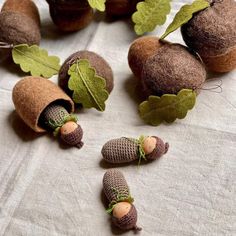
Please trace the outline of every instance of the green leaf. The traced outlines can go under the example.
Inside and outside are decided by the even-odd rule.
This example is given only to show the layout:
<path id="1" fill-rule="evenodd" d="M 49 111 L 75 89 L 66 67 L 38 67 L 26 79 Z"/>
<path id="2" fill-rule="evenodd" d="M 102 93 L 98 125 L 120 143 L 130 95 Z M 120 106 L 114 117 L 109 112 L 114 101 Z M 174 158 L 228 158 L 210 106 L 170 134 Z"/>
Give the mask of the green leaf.
<path id="1" fill-rule="evenodd" d="M 138 35 L 142 35 L 146 32 L 150 32 L 154 30 L 157 25 L 163 25 L 166 21 L 166 17 L 170 12 L 171 9 L 170 4 L 170 0 L 146 0 L 143 2 L 141 2 L 137 4 L 137 11 L 132 15 L 132 19 L 135 24 L 135 28 L 134 26 L 135 31 Z"/>
<path id="2" fill-rule="evenodd" d="M 105 102 L 109 95 L 106 89 L 106 83 L 105 79 L 96 75 L 95 69 L 91 67 L 88 60 L 77 60 L 77 62 L 72 65 L 67 73 L 71 76 L 70 77 L 68 84 L 69 89 L 73 91 L 73 99 L 75 103 L 80 103 L 86 108 L 91 108 L 93 107 L 100 111 L 105 111 Z"/>
<path id="3" fill-rule="evenodd" d="M 210 6 L 210 3 L 205 0 L 196 0 L 190 5 L 184 5 L 176 15 L 173 21 L 168 27 L 166 30 L 166 31 L 161 37 L 161 39 L 163 39 L 172 32 L 176 30 L 184 24 L 188 22 L 193 16 L 193 14 L 198 12 Z"/>
<path id="4" fill-rule="evenodd" d="M 174 122 L 177 118 L 180 119 L 184 119 L 187 114 L 188 110 L 192 109 L 194 107 L 196 100 L 196 93 L 192 90 L 186 89 L 182 89 L 177 95 L 171 94 L 164 94 L 164 95 L 160 97 L 156 96 L 149 96 L 148 101 L 145 101 L 139 105 L 139 109 L 140 115 L 143 120 L 149 124 L 156 126 L 160 125 L 164 120 L 168 123 L 170 123 Z"/>
<path id="5" fill-rule="evenodd" d="M 27 73 L 28 73 L 29 71 L 32 76 L 42 76 L 46 78 L 50 78 L 54 75 L 58 74 L 60 67 L 60 60 L 58 57 L 54 56 L 48 56 L 48 52 L 46 50 L 42 49 L 36 45 L 30 46 L 26 44 L 21 44 L 13 47 L 12 54 L 13 61 L 17 64 L 19 64 L 22 70 Z"/>
<path id="6" fill-rule="evenodd" d="M 100 11 L 105 11 L 105 4 L 106 0 L 88 0 L 88 2 L 91 7 Z"/>

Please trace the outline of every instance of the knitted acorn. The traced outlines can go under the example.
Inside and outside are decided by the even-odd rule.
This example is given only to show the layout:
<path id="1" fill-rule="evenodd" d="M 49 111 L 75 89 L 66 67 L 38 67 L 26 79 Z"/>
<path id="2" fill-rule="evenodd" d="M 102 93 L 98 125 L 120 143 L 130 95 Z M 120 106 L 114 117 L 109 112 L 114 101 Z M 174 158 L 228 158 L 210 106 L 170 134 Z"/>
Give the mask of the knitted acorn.
<path id="1" fill-rule="evenodd" d="M 133 199 L 130 194 L 129 188 L 125 179 L 123 175 L 120 171 L 113 169 L 109 169 L 105 174 L 103 178 L 103 190 L 106 196 L 110 203 L 109 206 L 108 212 L 112 214 L 112 222 L 118 227 L 123 230 L 128 230 L 132 229 L 136 231 L 140 231 L 142 229 L 138 227 L 137 228 L 136 222 L 137 224 L 137 212 L 135 207 L 132 203 Z"/>
<path id="2" fill-rule="evenodd" d="M 53 21 L 57 26 L 60 30 L 70 32 L 79 30 L 86 27 L 92 20 L 94 15 L 93 10 L 89 5 L 87 1 L 88 0 L 66 0 L 68 1 L 60 0 L 45 0 L 48 1 L 50 14 Z"/>
<path id="3" fill-rule="evenodd" d="M 106 11 L 107 15 L 115 17 L 125 16 L 130 15 L 136 10 L 136 6 L 138 2 L 143 1 L 141 0 L 106 0 Z"/>
<path id="4" fill-rule="evenodd" d="M 110 94 L 113 89 L 114 84 L 113 77 L 113 73 L 111 68 L 109 65 L 102 57 L 95 53 L 90 51 L 78 51 L 67 58 L 61 67 L 59 74 L 59 86 L 70 96 L 72 96 L 72 91 L 69 90 L 68 86 L 68 82 L 69 78 L 68 71 L 71 65 L 75 63 L 77 59 L 78 60 L 83 59 L 87 59 L 91 65 L 91 66 L 95 68 L 96 72 L 97 75 L 100 76 L 106 80 L 106 89 Z"/>
<path id="5" fill-rule="evenodd" d="M 24 122 L 36 132 L 54 131 L 54 134 L 60 134 L 61 139 L 66 143 L 71 146 L 82 147 L 83 143 L 81 141 L 83 134 L 81 127 L 76 123 L 76 118 L 71 114 L 74 110 L 74 104 L 72 100 L 57 86 L 52 82 L 46 79 L 41 77 L 36 77 L 30 76 L 22 79 L 16 84 L 13 90 L 12 98 L 17 112 Z"/>
<path id="6" fill-rule="evenodd" d="M 181 29 L 183 38 L 185 42 L 190 48 L 194 50 L 199 54 L 209 70 L 217 72 L 227 72 L 232 70 L 236 68 L 236 0 L 209 0 L 211 6 L 200 12 L 195 14 L 191 20 L 187 24 L 183 25 Z"/>
<path id="7" fill-rule="evenodd" d="M 7 0 L 4 4 L 1 11 L 0 16 L 0 41 L 10 45 L 11 44 L 15 45 L 24 43 L 29 45 L 33 45 L 35 44 L 39 45 L 41 37 L 40 32 L 40 19 L 38 10 L 35 4 L 30 0 L 21 0 L 23 1 L 15 0 Z"/>
<path id="8" fill-rule="evenodd" d="M 107 142 L 103 147 L 101 152 L 102 152 L 103 159 L 107 162 L 114 164 L 131 162 L 137 160 L 141 161 L 142 159 L 149 160 L 154 160 L 159 158 L 167 152 L 169 147 L 169 143 L 164 143 L 161 139 L 155 136 L 150 136 L 146 137 L 142 136 L 138 139 L 129 138 L 123 137 L 118 139 L 114 139 Z"/>

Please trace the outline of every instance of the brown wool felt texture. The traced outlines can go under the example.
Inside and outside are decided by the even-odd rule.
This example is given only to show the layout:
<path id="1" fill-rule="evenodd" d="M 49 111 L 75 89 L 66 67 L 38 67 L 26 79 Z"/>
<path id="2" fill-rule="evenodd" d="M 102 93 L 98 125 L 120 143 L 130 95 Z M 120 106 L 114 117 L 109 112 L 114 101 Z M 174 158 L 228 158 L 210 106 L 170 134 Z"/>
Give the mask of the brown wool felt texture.
<path id="1" fill-rule="evenodd" d="M 44 128 L 39 126 L 39 118 L 41 114 L 48 105 L 55 102 L 64 106 L 70 114 L 74 111 L 74 104 L 72 100 L 56 85 L 52 82 L 46 79 L 41 77 L 36 77 L 30 76 L 22 79 L 14 86 L 13 91 L 12 97 L 15 107 L 16 111 L 25 123 L 36 132 L 47 132 Z"/>
<path id="2" fill-rule="evenodd" d="M 130 196 L 129 188 L 124 176 L 120 171 L 114 169 L 110 169 L 104 174 L 103 181 L 103 190 L 109 202 L 116 201 L 117 201 L 117 193 L 119 193 L 123 197 L 128 199 Z M 136 226 L 137 220 L 137 213 L 136 209 L 133 204 L 130 210 L 126 215 L 119 219 L 112 217 L 112 222 L 118 227 L 123 230 L 128 230 L 132 229 L 137 230 L 141 230 Z"/>
<path id="3" fill-rule="evenodd" d="M 143 67 L 141 78 L 142 84 L 147 95 L 155 95 L 160 96 L 164 94 L 177 94 L 180 90 L 185 89 L 200 89 L 206 78 L 206 71 L 204 65 L 194 55 L 189 52 L 187 48 L 181 45 L 177 44 L 165 44 L 160 48 L 155 55 L 147 59 Z"/>
<path id="4" fill-rule="evenodd" d="M 148 58 L 156 54 L 159 48 L 164 45 L 164 41 L 160 41 L 158 37 L 150 36 L 145 36 L 135 40 L 131 45 L 129 50 L 128 57 L 129 66 L 134 74 L 138 79 L 141 77 L 142 69 L 144 64 Z"/>
<path id="5" fill-rule="evenodd" d="M 19 44 L 23 44 L 34 45 L 34 44 L 39 45 L 41 37 L 40 33 L 39 28 L 35 22 L 32 19 L 25 15 L 16 12 L 4 11 L 0 13 L 0 41 L 15 45 Z"/>
<path id="6" fill-rule="evenodd" d="M 96 72 L 97 75 L 100 76 L 106 80 L 106 88 L 109 93 L 113 90 L 114 84 L 113 78 L 113 74 L 112 70 L 110 66 L 102 57 L 95 53 L 90 51 L 78 51 L 67 58 L 61 67 L 60 71 L 59 72 L 59 85 L 68 95 L 72 96 L 72 92 L 68 87 L 68 82 L 69 78 L 68 71 L 71 65 L 77 61 L 75 60 L 86 59 L 87 59 L 92 67 L 95 68 Z"/>
<path id="7" fill-rule="evenodd" d="M 7 0 L 3 5 L 1 12 L 8 11 L 14 12 L 26 15 L 27 16 L 30 18 L 40 27 L 40 17 L 38 9 L 34 2 L 30 0 L 20 0 L 22 1 L 16 0 Z"/>
<path id="8" fill-rule="evenodd" d="M 181 27 L 182 36 L 185 42 L 189 47 L 198 52 L 201 57 L 209 70 L 217 72 L 227 72 L 232 70 L 236 68 L 236 2 L 233 0 L 223 0 L 221 1 L 213 1 L 210 7 L 194 15 L 194 17 L 186 24 Z"/>
<path id="9" fill-rule="evenodd" d="M 70 11 L 70 10 L 72 11 L 81 9 L 90 8 L 90 5 L 89 5 L 87 0 L 65 0 L 46 0 L 50 6 L 52 6 L 58 10 L 63 10 Z"/>
<path id="10" fill-rule="evenodd" d="M 130 15 L 135 12 L 137 3 L 141 1 L 142 0 L 107 0 L 105 4 L 106 4 L 106 13 L 108 16 L 112 16 L 117 17 Z"/>
<path id="11" fill-rule="evenodd" d="M 139 146 L 133 141 L 127 138 L 122 137 L 124 138 L 115 139 L 108 141 L 103 147 L 101 152 L 104 160 L 107 162 L 114 164 L 128 163 L 139 159 L 140 157 L 138 152 L 139 150 Z M 156 147 L 153 151 L 153 152 L 145 156 L 147 160 L 154 160 L 161 157 L 161 156 L 167 152 L 169 147 L 168 143 L 164 143 L 161 138 L 155 137 L 157 141 L 156 146 Z"/>

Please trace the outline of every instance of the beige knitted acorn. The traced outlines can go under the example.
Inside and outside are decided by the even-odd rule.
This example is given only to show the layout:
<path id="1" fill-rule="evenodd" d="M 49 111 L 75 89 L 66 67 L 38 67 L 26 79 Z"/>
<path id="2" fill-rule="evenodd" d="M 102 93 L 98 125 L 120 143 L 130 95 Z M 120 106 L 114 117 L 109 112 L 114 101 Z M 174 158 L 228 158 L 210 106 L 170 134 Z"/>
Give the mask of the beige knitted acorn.
<path id="1" fill-rule="evenodd" d="M 137 212 L 135 206 L 132 204 L 133 200 L 130 194 L 129 188 L 127 183 L 123 175 L 120 171 L 114 169 L 110 169 L 104 174 L 103 181 L 103 190 L 106 196 L 110 203 L 109 207 L 108 212 L 112 214 L 112 222 L 118 227 L 123 230 L 130 230 L 132 229 L 136 231 L 140 231 L 142 229 L 138 227 L 137 228 L 136 222 L 137 224 Z"/>
<path id="2" fill-rule="evenodd" d="M 146 137 L 142 136 L 138 139 L 129 138 L 123 137 L 118 139 L 114 139 L 109 141 L 103 146 L 102 151 L 103 160 L 110 163 L 114 164 L 127 163 L 137 160 L 141 161 L 142 159 L 149 160 L 154 160 L 159 158 L 167 152 L 169 148 L 169 144 L 164 142 L 159 138 L 155 136 L 150 136 Z"/>
<path id="3" fill-rule="evenodd" d="M 41 37 L 40 32 L 40 19 L 38 9 L 34 3 L 30 0 L 21 0 L 23 1 L 15 0 L 7 0 L 4 4 L 1 10 L 0 17 L 0 42 L 4 42 L 4 43 L 16 45 L 25 43 L 29 45 L 33 45 L 35 44 L 39 45 Z"/>
<path id="4" fill-rule="evenodd" d="M 81 141 L 83 134 L 81 127 L 77 124 L 76 119 L 73 115 L 69 114 L 74 111 L 74 104 L 72 100 L 56 85 L 52 82 L 46 79 L 41 77 L 36 77 L 30 76 L 24 78 L 17 83 L 14 88 L 12 96 L 13 102 L 15 106 L 16 111 L 25 123 L 36 132 L 54 131 L 54 133 L 59 133 L 62 140 L 66 143 L 71 146 L 75 146 L 80 148 L 84 145 Z"/>

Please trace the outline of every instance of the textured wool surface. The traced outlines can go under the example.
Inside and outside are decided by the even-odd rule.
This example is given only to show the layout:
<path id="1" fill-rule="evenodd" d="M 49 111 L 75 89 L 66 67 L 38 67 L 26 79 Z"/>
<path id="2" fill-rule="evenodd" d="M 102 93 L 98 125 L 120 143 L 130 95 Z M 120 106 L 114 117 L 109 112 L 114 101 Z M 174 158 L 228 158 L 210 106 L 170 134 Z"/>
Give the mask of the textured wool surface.
<path id="1" fill-rule="evenodd" d="M 56 101 L 60 104 L 63 104 L 70 113 L 74 111 L 74 104 L 72 100 L 57 86 L 52 82 L 46 79 L 41 77 L 37 77 L 29 76 L 22 79 L 16 84 L 13 90 L 12 98 L 15 106 L 16 111 L 26 124 L 36 132 L 46 132 L 43 128 L 39 126 L 38 122 L 41 114 L 47 106 Z"/>
<path id="2" fill-rule="evenodd" d="M 197 89 L 201 88 L 206 78 L 206 72 L 203 64 L 184 47 L 178 44 L 164 44 L 158 51 L 155 55 L 146 60 L 146 62 L 143 67 L 142 74 L 142 83 L 144 88 L 149 95 L 161 95 L 170 93 L 171 94 L 177 94 L 180 90 L 185 89 Z"/>
<path id="3" fill-rule="evenodd" d="M 20 13 L 7 11 L 3 11 L 0 15 L 0 41 L 2 42 L 6 42 L 10 44 L 21 44 L 25 43 L 29 45 L 33 45 L 35 44 L 39 45 L 41 37 L 38 25 L 36 24 L 34 20 L 25 15 Z"/>
<path id="4" fill-rule="evenodd" d="M 113 139 L 109 141 L 105 144 L 104 145 L 101 152 L 104 160 L 110 163 L 124 163 L 131 162 L 138 159 L 139 158 L 138 151 L 138 144 L 135 143 L 135 141 L 133 141 L 127 138 L 123 137 L 124 138 L 114 139 Z"/>
<path id="5" fill-rule="evenodd" d="M 30 0 L 21 0 L 19 5 L 19 0 L 7 0 L 2 7 L 1 12 L 6 11 L 10 11 L 20 13 L 25 15 L 32 19 L 40 28 L 40 18 L 38 9 L 34 2 Z"/>
<path id="6" fill-rule="evenodd" d="M 102 113 L 92 109 L 78 110 L 78 122 L 84 130 L 83 149 L 60 147 L 58 141 L 50 135 L 38 135 L 24 124 L 16 113 L 11 97 L 13 87 L 23 76 L 18 67 L 8 63 L 0 64 L 0 125 L 1 129 L 0 150 L 0 235 L 9 236 L 110 236 L 114 235 L 127 236 L 134 236 L 133 231 L 121 232 L 111 224 L 111 216 L 104 212 L 108 205 L 102 201 L 102 177 L 111 165 L 102 163 L 101 149 L 106 142 L 116 137 L 138 137 L 143 134 L 157 136 L 170 143 L 170 149 L 164 156 L 156 161 L 137 167 L 136 163 L 129 165 L 116 166 L 124 175 L 129 185 L 138 214 L 138 225 L 143 229 L 138 236 L 234 236 L 236 231 L 236 157 L 236 71 L 221 75 L 214 74 L 214 78 L 205 82 L 204 88 L 213 88 L 222 81 L 223 92 L 219 93 L 203 91 L 198 95 L 196 105 L 188 114 L 186 118 L 169 125 L 164 123 L 157 127 L 150 126 L 144 123 L 137 111 L 139 102 L 135 99 L 134 89 L 136 82 L 127 62 L 128 51 L 131 44 L 137 37 L 133 31 L 133 25 L 127 20 L 108 22 L 102 13 L 96 13 L 96 20 L 83 30 L 72 34 L 60 34 L 50 18 L 47 1 L 33 0 L 39 8 L 42 25 L 42 34 L 41 47 L 47 49 L 50 55 L 58 55 L 62 62 L 73 53 L 80 50 L 94 51 L 105 59 L 113 69 L 115 86 L 106 103 L 106 111 Z M 193 0 L 171 0 L 172 10 L 165 25 L 158 28 L 151 34 L 161 36 L 177 11 L 184 4 L 191 3 Z M 174 43 L 184 43 L 179 30 L 167 36 L 167 40 Z M 50 80 L 56 83 L 58 78 L 55 76 Z M 4 1 L 0 0 L 0 6 Z"/>
<path id="7" fill-rule="evenodd" d="M 81 141 L 83 136 L 83 131 L 80 125 L 78 125 L 78 126 L 74 131 L 70 133 L 65 135 L 63 134 L 61 134 L 60 138 L 67 144 L 71 146 L 76 146 L 77 148 L 81 148 L 83 146 L 83 142 Z"/>
<path id="8" fill-rule="evenodd" d="M 49 3 L 48 4 L 55 8 L 59 10 L 73 11 L 77 9 L 90 8 L 90 7 L 87 0 L 56 0 L 45 0 Z"/>
<path id="9" fill-rule="evenodd" d="M 92 21 L 94 13 L 92 8 L 79 9 L 71 10 L 60 9 L 56 8 L 52 5 L 50 5 L 49 8 L 50 13 L 52 20 L 59 29 L 63 31 L 70 32 L 76 31 L 84 28 L 85 27 Z"/>
<path id="10" fill-rule="evenodd" d="M 68 94 L 71 95 L 72 93 L 73 92 L 68 89 L 68 82 L 69 78 L 68 71 L 71 65 L 72 65 L 78 60 L 83 59 L 87 59 L 90 63 L 93 68 L 95 68 L 96 72 L 97 75 L 100 76 L 106 80 L 106 88 L 109 93 L 111 92 L 114 86 L 113 74 L 112 70 L 110 66 L 102 57 L 95 53 L 90 51 L 79 51 L 74 53 L 66 59 L 61 68 L 59 74 L 59 84 L 62 89 Z"/>
<path id="11" fill-rule="evenodd" d="M 159 38 L 152 36 L 145 36 L 135 40 L 130 47 L 128 55 L 128 59 L 129 65 L 132 71 L 137 78 L 141 78 L 142 70 L 143 66 L 148 58 L 156 54 L 158 50 L 163 44 L 159 39 Z"/>

